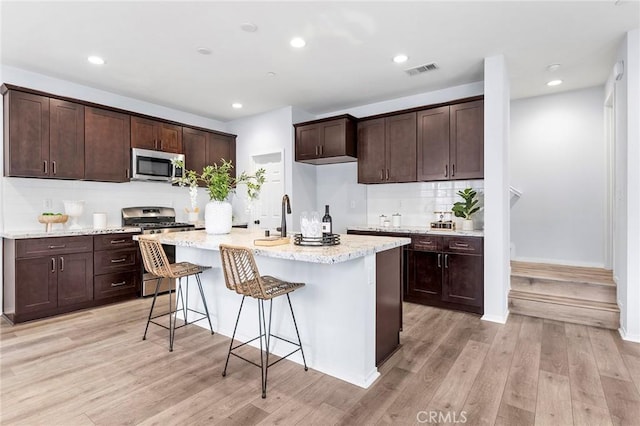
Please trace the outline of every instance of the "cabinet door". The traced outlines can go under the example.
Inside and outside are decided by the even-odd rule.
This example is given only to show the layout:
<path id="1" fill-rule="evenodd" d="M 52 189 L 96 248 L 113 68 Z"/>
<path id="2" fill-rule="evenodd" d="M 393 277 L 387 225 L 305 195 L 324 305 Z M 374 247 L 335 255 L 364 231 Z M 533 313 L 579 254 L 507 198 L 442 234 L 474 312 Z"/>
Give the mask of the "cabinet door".
<path id="1" fill-rule="evenodd" d="M 212 165 L 214 164 L 221 165 L 223 159 L 232 163 L 233 168 L 229 174 L 233 177 L 237 176 L 236 163 L 236 150 L 235 137 L 227 135 L 223 135 L 215 133 L 209 133 L 207 141 L 206 151 L 207 165 Z"/>
<path id="2" fill-rule="evenodd" d="M 131 116 L 131 138 L 130 142 L 132 148 L 137 148 L 153 150 L 159 150 L 156 122 L 152 120 L 134 116 Z"/>
<path id="3" fill-rule="evenodd" d="M 5 144 L 8 144 L 8 150 L 5 146 L 5 176 L 38 177 L 47 177 L 49 173 L 49 98 L 42 96 L 13 91 L 9 91 L 4 100 L 5 128 Z"/>
<path id="4" fill-rule="evenodd" d="M 367 120 L 358 123 L 357 141 L 358 145 L 357 149 L 358 155 L 358 183 L 382 183 L 386 177 L 385 148 L 385 122 L 383 117 L 379 119 Z"/>
<path id="5" fill-rule="evenodd" d="M 50 177 L 73 179 L 84 179 L 84 149 L 85 145 L 84 138 L 84 106 L 74 103 L 56 99 L 50 99 Z"/>
<path id="6" fill-rule="evenodd" d="M 122 182 L 129 181 L 130 177 L 130 115 L 94 108 L 85 107 L 85 178 L 89 180 L 112 182 Z"/>
<path id="7" fill-rule="evenodd" d="M 310 125 L 301 126 L 296 128 L 295 156 L 297 161 L 312 159 L 319 157 L 320 136 L 321 124 L 312 124 Z"/>
<path id="8" fill-rule="evenodd" d="M 483 100 L 470 102 L 450 106 L 450 147 L 451 179 L 484 179 L 484 115 Z"/>
<path id="9" fill-rule="evenodd" d="M 58 259 L 58 306 L 64 306 L 93 300 L 93 253 L 79 253 L 61 256 Z"/>
<path id="10" fill-rule="evenodd" d="M 334 157 L 348 155 L 355 155 L 355 151 L 351 153 L 347 152 L 348 144 L 353 145 L 355 141 L 353 141 L 353 136 L 351 136 L 351 140 L 346 140 L 352 133 L 353 129 L 351 126 L 351 132 L 348 132 L 347 126 L 352 124 L 345 119 L 338 119 L 322 123 L 321 132 L 320 157 Z"/>
<path id="11" fill-rule="evenodd" d="M 183 153 L 182 127 L 162 122 L 157 124 L 158 146 L 158 150 L 171 153 Z"/>
<path id="12" fill-rule="evenodd" d="M 444 273 L 442 291 L 442 300 L 470 306 L 483 307 L 483 257 L 475 255 L 449 254 L 444 254 Z"/>
<path id="13" fill-rule="evenodd" d="M 16 277 L 15 298 L 16 314 L 20 314 L 43 311 L 58 307 L 57 286 L 57 262 L 58 258 L 53 256 L 48 256 L 29 259 L 21 259 L 16 261 Z"/>
<path id="14" fill-rule="evenodd" d="M 417 114 L 417 126 L 418 130 L 417 141 L 417 179 L 420 181 L 428 181 L 445 180 L 449 179 L 450 171 L 449 159 L 450 133 L 450 117 L 449 106 L 441 107 L 419 112 Z"/>
<path id="15" fill-rule="evenodd" d="M 183 127 L 183 141 L 185 160 L 185 167 L 190 170 L 194 170 L 199 174 L 207 163 L 206 152 L 206 148 L 208 141 L 208 132 L 203 131 L 186 127 Z"/>
<path id="16" fill-rule="evenodd" d="M 386 166 L 385 177 L 387 182 L 416 182 L 416 113 L 409 113 L 386 118 L 385 124 L 386 142 Z"/>
<path id="17" fill-rule="evenodd" d="M 402 325 L 402 248 L 397 248 L 376 253 L 376 365 L 380 365 L 395 349 L 399 344 L 399 335 Z"/>
<path id="18" fill-rule="evenodd" d="M 442 283 L 442 273 L 443 257 L 442 253 L 407 250 L 408 264 L 407 296 L 415 301 L 426 302 L 432 301 L 437 302 L 441 301 Z"/>

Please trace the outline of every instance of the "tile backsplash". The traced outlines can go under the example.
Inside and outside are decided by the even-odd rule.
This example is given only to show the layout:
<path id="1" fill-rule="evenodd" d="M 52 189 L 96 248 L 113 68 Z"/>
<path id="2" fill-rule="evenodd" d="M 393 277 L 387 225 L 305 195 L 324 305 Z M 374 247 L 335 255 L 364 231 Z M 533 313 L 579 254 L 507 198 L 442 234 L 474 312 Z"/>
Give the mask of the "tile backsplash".
<path id="1" fill-rule="evenodd" d="M 430 222 L 437 220 L 434 211 L 451 211 L 454 202 L 462 201 L 461 197 L 456 194 L 459 190 L 470 187 L 477 191 L 480 205 L 484 206 L 484 180 L 470 180 L 468 181 L 423 182 L 396 184 L 367 185 L 367 225 L 378 225 L 381 213 L 388 216 L 397 213 L 401 214 L 402 225 L 411 226 L 429 226 Z M 483 209 L 473 215 L 475 229 L 483 229 L 484 223 Z M 455 221 L 461 221 L 461 219 L 452 216 Z"/>

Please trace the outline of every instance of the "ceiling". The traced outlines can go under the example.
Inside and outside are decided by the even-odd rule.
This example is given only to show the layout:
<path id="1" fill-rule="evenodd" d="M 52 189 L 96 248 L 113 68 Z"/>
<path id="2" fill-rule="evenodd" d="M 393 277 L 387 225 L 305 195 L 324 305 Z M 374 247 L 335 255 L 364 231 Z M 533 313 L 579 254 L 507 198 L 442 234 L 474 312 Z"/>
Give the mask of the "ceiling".
<path id="1" fill-rule="evenodd" d="M 156 1 L 130 2 L 1 2 L 1 63 L 226 122 L 289 105 L 317 114 L 483 80 L 483 58 L 504 53 L 510 74 L 512 98 L 528 97 L 603 84 L 611 72 L 616 51 L 628 30 L 640 27 L 640 3 L 636 0 L 525 2 L 454 2 L 270 2 L 178 2 Z M 410 77 L 403 70 L 436 61 L 439 69 Z M 306 47 L 297 50 L 288 44 L 295 35 L 306 39 Z M 87 55 L 101 55 L 107 62 L 101 66 L 88 64 Z M 405 64 L 395 64 L 391 58 L 400 52 L 410 56 Z M 565 83 L 553 88 L 546 86 L 547 80 L 562 79 Z M 243 31 L 242 23 L 256 24 L 256 32 Z M 563 65 L 552 73 L 545 68 L 553 62 Z M 201 46 L 211 50 L 207 56 L 196 52 Z M 230 107 L 234 101 L 245 105 L 241 110 Z"/>

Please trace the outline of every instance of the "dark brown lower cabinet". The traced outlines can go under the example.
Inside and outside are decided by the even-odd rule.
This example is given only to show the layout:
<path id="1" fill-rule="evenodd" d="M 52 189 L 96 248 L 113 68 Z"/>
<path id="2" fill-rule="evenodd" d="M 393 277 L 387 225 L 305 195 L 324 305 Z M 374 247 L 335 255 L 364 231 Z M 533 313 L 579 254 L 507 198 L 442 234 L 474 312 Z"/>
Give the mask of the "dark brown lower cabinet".
<path id="1" fill-rule="evenodd" d="M 442 296 L 442 286 L 441 259 L 442 255 L 440 253 L 408 250 L 407 255 L 407 261 L 411 268 L 407 268 L 407 290 L 406 288 L 407 297 L 419 300 L 428 300 L 436 302 L 441 300 Z"/>
<path id="2" fill-rule="evenodd" d="M 131 234 L 110 234 L 97 236 L 53 237 L 12 240 L 4 239 L 3 272 L 3 314 L 12 324 L 51 316 L 67 312 L 113 302 L 137 295 L 142 273 L 138 254 Z M 94 237 L 97 241 L 95 245 L 99 248 L 109 244 L 108 250 L 94 252 Z M 102 261 L 95 262 L 96 257 Z"/>
<path id="3" fill-rule="evenodd" d="M 376 253 L 376 367 L 386 360 L 400 345 L 399 335 L 402 325 L 402 247 Z"/>

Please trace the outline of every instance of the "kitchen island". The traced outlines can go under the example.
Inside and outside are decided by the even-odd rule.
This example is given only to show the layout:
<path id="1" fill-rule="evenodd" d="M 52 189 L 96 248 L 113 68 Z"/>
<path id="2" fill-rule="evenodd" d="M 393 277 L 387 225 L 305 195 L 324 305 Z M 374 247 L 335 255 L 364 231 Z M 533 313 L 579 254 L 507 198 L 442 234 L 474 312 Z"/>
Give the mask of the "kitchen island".
<path id="1" fill-rule="evenodd" d="M 291 297 L 308 366 L 319 371 L 365 388 L 371 385 L 379 375 L 376 367 L 398 347 L 401 321 L 402 246 L 411 243 L 410 238 L 341 235 L 341 245 L 326 247 L 303 247 L 290 244 L 275 246 L 254 246 L 254 239 L 262 238 L 261 234 L 242 229 L 234 229 L 228 235 L 209 235 L 202 231 L 183 232 L 138 236 L 158 240 L 163 244 L 176 246 L 176 261 L 187 261 L 213 267 L 202 274 L 203 286 L 214 329 L 218 333 L 231 337 L 241 299 L 240 295 L 226 288 L 220 262 L 219 244 L 244 246 L 252 249 L 261 274 L 274 276 L 288 281 L 303 282 L 306 286 L 294 292 Z M 285 300 L 275 299 L 273 305 L 272 332 L 295 342 L 295 332 Z M 238 341 L 247 341 L 258 335 L 256 301 L 247 297 L 236 335 Z M 291 345 L 273 338 L 271 352 L 282 357 L 291 351 Z M 195 286 L 190 286 L 189 303 L 199 302 Z M 299 352 L 288 358 L 302 365 L 302 359 Z"/>

